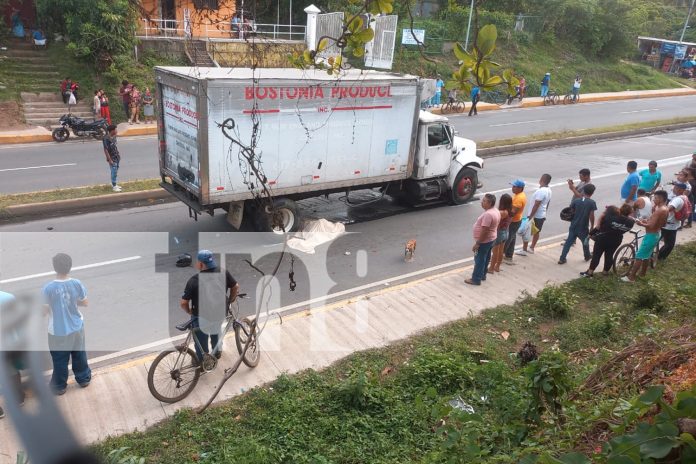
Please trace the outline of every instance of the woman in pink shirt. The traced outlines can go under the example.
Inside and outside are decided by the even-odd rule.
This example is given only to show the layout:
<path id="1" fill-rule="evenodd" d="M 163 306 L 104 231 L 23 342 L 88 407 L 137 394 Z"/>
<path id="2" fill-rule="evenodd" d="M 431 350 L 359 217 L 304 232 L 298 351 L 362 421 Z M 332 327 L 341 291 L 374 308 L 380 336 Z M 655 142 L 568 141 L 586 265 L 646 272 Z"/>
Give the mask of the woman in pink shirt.
<path id="1" fill-rule="evenodd" d="M 493 194 L 485 194 L 481 201 L 481 205 L 484 211 L 479 217 L 474 225 L 473 231 L 474 245 L 471 250 L 474 252 L 474 270 L 471 278 L 465 280 L 466 283 L 472 285 L 481 285 L 481 281 L 486 280 L 486 273 L 490 260 L 492 248 L 497 236 L 497 231 L 501 218 L 499 210 L 495 208 L 496 198 Z"/>

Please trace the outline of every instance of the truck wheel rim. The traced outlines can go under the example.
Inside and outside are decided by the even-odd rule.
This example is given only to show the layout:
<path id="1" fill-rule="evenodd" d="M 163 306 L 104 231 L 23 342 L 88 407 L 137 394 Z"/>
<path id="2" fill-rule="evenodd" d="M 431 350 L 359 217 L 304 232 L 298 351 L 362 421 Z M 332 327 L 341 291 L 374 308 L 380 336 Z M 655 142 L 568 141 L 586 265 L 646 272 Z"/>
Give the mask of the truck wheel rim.
<path id="1" fill-rule="evenodd" d="M 463 177 L 459 182 L 457 186 L 457 194 L 461 197 L 465 197 L 469 196 L 471 192 L 472 184 L 471 178 L 467 177 Z"/>
<path id="2" fill-rule="evenodd" d="M 285 208 L 280 208 L 277 212 L 281 220 L 285 230 L 285 232 L 289 232 L 294 225 L 295 219 L 294 214 L 289 210 Z M 273 232 L 277 234 L 283 234 L 283 229 L 279 227 L 274 227 Z"/>

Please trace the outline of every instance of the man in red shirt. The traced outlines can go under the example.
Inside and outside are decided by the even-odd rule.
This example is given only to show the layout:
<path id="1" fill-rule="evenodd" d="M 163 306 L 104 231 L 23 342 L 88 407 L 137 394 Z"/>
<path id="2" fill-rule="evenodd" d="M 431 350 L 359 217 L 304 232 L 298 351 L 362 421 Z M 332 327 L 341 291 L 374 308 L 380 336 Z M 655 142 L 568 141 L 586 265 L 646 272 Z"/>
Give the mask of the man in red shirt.
<path id="1" fill-rule="evenodd" d="M 124 110 L 127 119 L 130 121 L 131 117 L 130 107 L 132 86 L 127 80 L 123 80 L 120 88 L 119 89 L 119 96 L 121 96 Z"/>
<path id="2" fill-rule="evenodd" d="M 474 253 L 474 270 L 471 278 L 465 280 L 466 283 L 472 285 L 480 285 L 482 281 L 486 280 L 486 274 L 489 263 L 494 242 L 497 237 L 497 229 L 501 219 L 499 210 L 495 208 L 496 198 L 493 194 L 485 194 L 481 201 L 481 205 L 484 210 L 475 223 L 473 230 L 474 245 L 472 249 Z"/>

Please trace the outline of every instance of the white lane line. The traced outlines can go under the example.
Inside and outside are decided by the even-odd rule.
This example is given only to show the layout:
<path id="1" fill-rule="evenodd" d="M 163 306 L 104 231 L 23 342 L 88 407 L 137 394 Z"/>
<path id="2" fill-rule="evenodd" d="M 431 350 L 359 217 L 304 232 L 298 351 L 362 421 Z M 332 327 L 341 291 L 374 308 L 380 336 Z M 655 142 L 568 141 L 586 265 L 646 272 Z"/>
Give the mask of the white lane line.
<path id="1" fill-rule="evenodd" d="M 658 161 L 658 166 L 661 167 L 668 166 L 679 165 L 685 162 L 689 157 L 687 156 L 677 156 L 679 157 L 668 158 Z M 600 179 L 617 176 L 622 174 L 626 175 L 627 173 L 625 170 L 616 172 L 597 175 L 592 177 L 592 179 Z M 511 187 L 506 188 L 492 191 L 484 192 L 482 193 L 489 193 L 494 194 L 506 192 L 509 192 Z M 562 186 L 567 186 L 567 180 L 562 182 L 554 183 L 548 186 L 552 188 Z"/>
<path id="2" fill-rule="evenodd" d="M 523 121 L 508 123 L 489 125 L 489 127 L 497 127 L 514 125 L 527 124 L 540 122 L 544 122 L 547 120 L 531 120 L 529 121 Z"/>
<path id="3" fill-rule="evenodd" d="M 46 168 L 65 167 L 68 166 L 75 166 L 78 164 L 76 163 L 69 163 L 65 164 L 49 165 L 38 166 L 34 166 L 15 168 L 0 169 L 0 172 L 16 171 L 25 170 L 39 169 Z"/>
<path id="4" fill-rule="evenodd" d="M 7 144 L 0 145 L 0 151 L 4 150 L 19 149 L 28 149 L 49 146 L 55 147 L 57 142 L 37 142 L 35 143 Z M 124 144 L 134 141 L 139 141 L 152 139 L 156 139 L 157 135 L 144 135 L 140 136 L 126 136 L 119 139 L 119 143 Z M 77 140 L 64 142 L 59 146 L 68 147 L 80 144 L 85 144 L 99 148 L 102 146 L 98 145 L 91 140 Z"/>
<path id="5" fill-rule="evenodd" d="M 630 111 L 625 111 L 619 113 L 621 114 L 630 114 L 637 113 L 650 112 L 659 111 L 662 109 L 657 108 L 655 109 L 646 109 Z"/>
<path id="6" fill-rule="evenodd" d="M 318 303 L 326 304 L 330 300 L 334 300 L 338 298 L 358 292 L 375 288 L 384 288 L 389 286 L 394 282 L 398 282 L 402 280 L 427 274 L 452 267 L 473 262 L 474 256 L 467 258 L 453 261 L 430 267 L 420 270 L 388 278 L 371 283 L 300 302 L 269 311 L 261 311 L 260 318 L 270 317 L 276 314 L 307 306 L 312 307 Z M 117 358 L 134 353 L 150 351 L 154 348 L 159 347 L 165 344 L 185 339 L 186 333 L 172 337 L 129 348 L 124 350 L 93 358 L 89 358 L 89 361 L 95 364 L 101 362 Z M 556 241 L 567 236 L 567 232 L 538 240 L 540 244 Z M 522 248 L 519 245 L 516 249 Z M 227 337 L 233 336 L 228 334 Z"/>
<path id="7" fill-rule="evenodd" d="M 132 261 L 136 260 L 141 259 L 141 256 L 132 256 L 130 257 L 101 262 L 80 266 L 74 267 L 71 272 L 87 269 L 95 268 L 115 264 Z M 0 284 L 4 284 L 27 280 L 43 277 L 55 275 L 54 271 L 50 272 L 47 272 L 23 276 L 2 280 L 0 280 Z"/>

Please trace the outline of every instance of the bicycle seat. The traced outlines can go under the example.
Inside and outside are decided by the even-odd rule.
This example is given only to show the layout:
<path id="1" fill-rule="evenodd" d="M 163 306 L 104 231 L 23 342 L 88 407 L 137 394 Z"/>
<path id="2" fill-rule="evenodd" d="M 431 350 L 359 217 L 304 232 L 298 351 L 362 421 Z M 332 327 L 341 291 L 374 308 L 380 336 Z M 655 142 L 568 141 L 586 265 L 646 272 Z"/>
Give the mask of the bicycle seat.
<path id="1" fill-rule="evenodd" d="M 193 319 L 189 319 L 189 320 L 183 323 L 176 325 L 176 328 L 180 331 L 186 331 L 192 328 L 193 323 Z"/>

